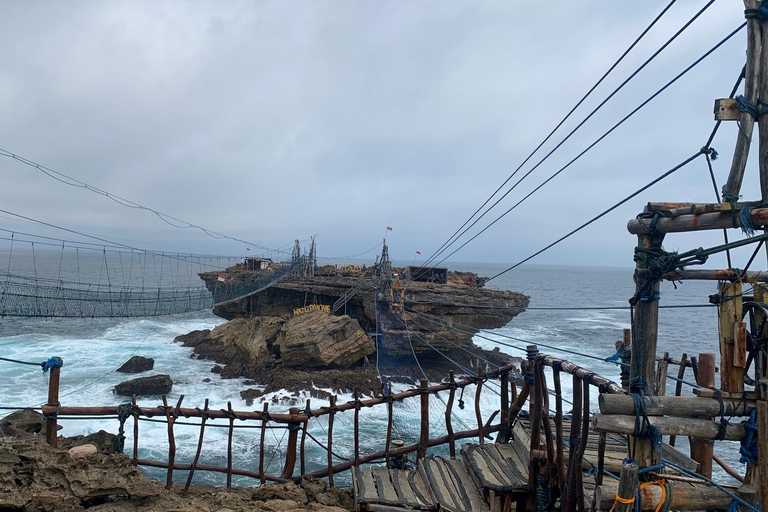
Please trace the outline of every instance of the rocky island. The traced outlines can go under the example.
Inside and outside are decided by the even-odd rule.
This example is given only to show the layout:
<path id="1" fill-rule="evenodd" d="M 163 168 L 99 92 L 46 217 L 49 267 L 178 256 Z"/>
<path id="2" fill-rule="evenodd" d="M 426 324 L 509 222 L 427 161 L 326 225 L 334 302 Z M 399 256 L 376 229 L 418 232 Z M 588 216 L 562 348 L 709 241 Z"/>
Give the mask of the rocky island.
<path id="1" fill-rule="evenodd" d="M 376 344 L 375 280 L 372 272 L 363 266 L 343 266 L 327 265 L 315 269 L 312 276 L 293 275 L 266 289 L 242 299 L 214 307 L 213 313 L 230 321 L 211 330 L 201 330 L 177 337 L 176 341 L 193 348 L 193 356 L 218 363 L 211 370 L 224 378 L 247 378 L 247 383 L 258 387 L 243 390 L 240 395 L 249 401 L 266 393 L 282 389 L 290 391 L 309 390 L 314 397 L 327 398 L 324 389 L 347 393 L 357 386 L 364 394 L 373 394 L 381 390 L 376 369 Z M 485 279 L 473 273 L 446 271 L 442 283 L 410 281 L 404 289 L 405 317 L 412 335 L 413 349 L 430 380 L 441 380 L 453 367 L 441 353 L 468 367 L 475 367 L 482 358 L 499 365 L 513 359 L 497 350 L 488 351 L 474 345 L 471 337 L 480 330 L 502 327 L 528 306 L 529 297 L 517 292 L 489 289 L 483 286 Z M 252 270 L 245 264 L 239 264 L 221 271 L 199 274 L 212 294 L 225 278 L 228 284 L 245 282 L 275 271 L 271 268 Z M 394 269 L 395 273 L 403 273 L 404 269 Z"/>

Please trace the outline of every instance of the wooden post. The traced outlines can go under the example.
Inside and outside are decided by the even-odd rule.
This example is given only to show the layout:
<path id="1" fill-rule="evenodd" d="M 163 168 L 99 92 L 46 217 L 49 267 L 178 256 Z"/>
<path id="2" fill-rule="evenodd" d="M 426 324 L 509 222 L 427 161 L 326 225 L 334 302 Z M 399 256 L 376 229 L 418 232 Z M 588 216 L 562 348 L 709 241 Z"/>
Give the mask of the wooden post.
<path id="1" fill-rule="evenodd" d="M 560 477 L 554 470 L 558 467 L 556 461 L 556 451 L 553 438 L 552 429 L 549 416 L 549 398 L 548 389 L 544 372 L 543 366 L 538 365 L 539 391 L 539 396 L 542 413 L 542 424 L 544 429 L 547 454 L 547 459 L 549 471 L 549 487 L 556 487 Z"/>
<path id="2" fill-rule="evenodd" d="M 190 468 L 184 490 L 184 493 L 187 493 L 192 481 L 195 470 L 198 464 L 203 443 L 205 426 L 207 419 L 207 415 L 209 408 L 209 400 L 205 399 L 203 411 L 197 448 L 196 453 Z"/>
<path id="3" fill-rule="evenodd" d="M 260 484 L 264 485 L 266 481 L 264 469 L 265 449 L 265 439 L 268 422 L 268 412 L 269 404 L 265 401 L 263 404 L 263 413 L 260 439 L 259 462 L 259 473 L 261 477 Z M 329 446 L 329 459 L 330 457 L 330 444 Z"/>
<path id="4" fill-rule="evenodd" d="M 354 405 L 354 465 L 355 467 L 359 466 L 360 453 L 359 452 L 359 439 L 360 435 L 359 422 L 359 415 L 360 407 L 359 392 L 358 387 L 354 387 L 353 391 Z"/>
<path id="5" fill-rule="evenodd" d="M 559 488 L 561 496 L 563 495 L 566 480 L 564 456 L 564 439 L 562 421 L 563 423 L 563 405 L 561 384 L 559 367 L 553 366 L 553 376 L 555 396 L 555 421 L 557 460 L 559 479 Z"/>
<path id="6" fill-rule="evenodd" d="M 385 441 L 385 459 L 386 467 L 390 468 L 391 464 L 390 457 L 390 453 L 392 438 L 393 416 L 393 401 L 390 399 L 387 403 L 387 431 Z M 391 382 L 388 382 L 386 386 L 382 383 L 382 393 L 386 393 L 388 397 L 392 397 Z"/>
<path id="7" fill-rule="evenodd" d="M 52 447 L 57 448 L 58 426 L 57 422 L 58 410 L 60 405 L 59 400 L 60 371 L 61 367 L 54 365 L 50 370 L 49 380 L 48 399 L 46 406 L 54 408 L 53 414 L 46 413 L 46 442 Z M 60 357 L 55 357 L 51 359 L 56 359 L 60 362 L 62 361 Z"/>
<path id="8" fill-rule="evenodd" d="M 760 505 L 759 500 L 758 489 L 751 485 L 742 485 L 735 493 L 737 496 L 746 502 L 756 507 Z M 742 505 L 738 505 L 738 512 L 750 512 L 750 510 Z"/>
<path id="9" fill-rule="evenodd" d="M 500 374 L 500 414 L 501 420 L 500 422 L 501 428 L 496 440 L 497 443 L 507 443 L 509 440 L 509 425 L 508 421 L 509 411 L 509 372 L 505 371 Z"/>
<path id="10" fill-rule="evenodd" d="M 233 453 L 232 449 L 233 445 L 234 423 L 235 416 L 230 400 L 227 403 L 227 410 L 229 423 L 228 428 L 227 458 L 226 488 L 228 492 L 231 491 L 231 487 L 233 463 Z"/>
<path id="11" fill-rule="evenodd" d="M 429 395 L 426 390 L 428 387 L 428 381 L 425 379 L 420 379 L 420 386 L 421 390 L 420 399 L 421 410 L 420 423 L 420 437 L 417 452 L 417 459 L 423 459 L 426 455 L 429 437 Z"/>
<path id="12" fill-rule="evenodd" d="M 177 413 L 171 409 L 168 405 L 166 396 L 162 396 L 162 401 L 166 416 L 168 439 L 169 444 L 168 465 L 165 489 L 171 489 L 173 482 L 173 475 L 176 449 L 174 431 L 174 424 L 177 417 Z M 181 395 L 177 404 L 176 410 L 180 409 L 184 395 Z"/>
<path id="13" fill-rule="evenodd" d="M 681 357 L 677 378 L 682 379 L 684 378 L 688 362 L 688 357 L 686 353 L 683 353 Z M 682 382 L 678 381 L 675 387 L 675 396 L 681 396 L 682 390 Z M 669 445 L 674 447 L 676 440 L 676 436 L 670 436 Z"/>
<path id="14" fill-rule="evenodd" d="M 691 437 L 690 442 L 691 458 L 700 464 L 700 468 L 699 473 L 710 478 L 712 477 L 712 470 L 713 442 L 709 440 L 697 440 Z M 697 384 L 704 387 L 709 388 L 715 386 L 715 371 L 716 361 L 715 354 L 709 353 L 703 353 L 698 355 L 698 367 Z"/>
<path id="15" fill-rule="evenodd" d="M 764 72 L 761 65 L 762 43 L 760 22 L 755 18 L 747 20 L 747 54 L 744 87 L 744 96 L 746 100 L 756 105 L 758 104 L 761 72 Z M 724 192 L 734 196 L 738 195 L 740 191 L 748 157 L 755 120 L 749 113 L 742 113 L 739 118 L 739 129 L 737 133 L 737 139 L 730 171 L 727 181 L 723 188 Z M 744 6 L 748 9 L 755 9 L 760 7 L 760 0 L 744 0 Z M 763 147 L 763 130 L 760 130 L 760 147 Z M 763 156 L 762 150 L 760 155 L 761 161 Z"/>
<path id="16" fill-rule="evenodd" d="M 605 453 L 607 438 L 607 434 L 604 432 L 600 432 L 598 440 L 598 453 L 597 468 L 595 476 L 595 485 L 602 485 L 603 483 L 605 460 Z"/>
<path id="17" fill-rule="evenodd" d="M 760 284 L 753 284 L 753 294 L 755 302 L 764 303 L 768 300 L 768 285 Z M 752 333 L 759 338 L 764 338 L 768 333 L 768 321 L 765 325 L 766 316 L 761 309 L 755 310 L 755 323 L 758 329 L 760 325 L 764 325 L 763 332 Z M 756 372 L 758 379 L 766 376 L 766 357 L 761 351 L 754 361 Z M 765 398 L 762 386 L 758 386 L 759 398 Z"/>
<path id="18" fill-rule="evenodd" d="M 305 441 L 307 434 L 309 419 L 303 422 L 302 429 L 302 435 L 300 443 L 300 474 L 303 475 L 305 474 Z M 311 411 L 311 399 L 307 399 L 305 411 Z"/>
<path id="19" fill-rule="evenodd" d="M 745 389 L 743 375 L 744 363 L 739 354 L 746 354 L 746 338 L 741 338 L 739 331 L 742 315 L 742 283 L 721 283 L 720 290 L 720 353 L 721 387 L 724 391 L 735 392 L 741 392 Z"/>
<path id="20" fill-rule="evenodd" d="M 449 382 L 450 386 L 449 393 L 449 397 L 446 406 L 445 417 L 446 431 L 448 436 L 449 454 L 451 459 L 456 459 L 455 437 L 452 425 L 452 409 L 455 396 L 455 379 L 453 369 L 449 373 Z"/>
<path id="21" fill-rule="evenodd" d="M 333 434 L 334 419 L 337 399 L 335 395 L 330 397 L 329 401 L 328 426 L 327 453 L 328 475 L 329 483 L 332 488 L 334 484 L 332 452 Z"/>
<path id="22" fill-rule="evenodd" d="M 577 508 L 576 472 L 581 472 L 581 460 L 578 454 L 581 444 L 581 434 L 583 394 L 583 387 L 580 379 L 574 375 L 573 378 L 573 407 L 571 421 L 569 440 L 569 460 L 564 499 L 564 505 L 563 510 L 566 512 L 574 512 Z"/>
<path id="23" fill-rule="evenodd" d="M 138 466 L 138 449 L 139 427 L 139 414 L 137 404 L 137 399 L 134 393 L 131 401 L 134 420 L 133 431 L 133 452 L 132 463 L 134 467 Z"/>
<path id="24" fill-rule="evenodd" d="M 483 424 L 480 405 L 480 399 L 484 378 L 484 371 L 481 364 L 477 364 L 477 382 L 475 394 L 475 412 L 478 428 L 479 444 L 484 444 L 484 439 Z"/>
<path id="25" fill-rule="evenodd" d="M 620 478 L 614 511 L 617 512 L 630 512 L 634 510 L 635 492 L 637 485 L 637 480 L 638 466 L 634 464 L 623 464 L 620 474 Z"/>
<path id="26" fill-rule="evenodd" d="M 290 422 L 288 425 L 288 437 L 286 458 L 284 467 L 281 476 L 282 478 L 287 480 L 292 478 L 294 472 L 297 454 L 298 433 L 301 427 L 299 422 Z M 295 407 L 289 408 L 289 413 L 293 416 L 297 416 L 299 413 L 299 409 Z"/>
<path id="27" fill-rule="evenodd" d="M 663 357 L 658 363 L 658 367 L 657 371 L 656 380 L 655 395 L 662 396 L 666 395 L 666 385 L 669 361 L 669 352 L 665 352 Z"/>
<path id="28" fill-rule="evenodd" d="M 757 401 L 757 417 L 758 429 L 757 433 L 758 447 L 758 466 L 759 470 L 758 481 L 758 491 L 761 510 L 768 510 L 768 434 L 768 403 L 764 400 Z"/>
<path id="29" fill-rule="evenodd" d="M 630 366 L 631 356 L 628 355 L 621 358 L 622 365 L 620 369 L 620 379 L 622 388 L 628 392 L 629 390 Z M 623 339 L 621 343 L 621 347 L 625 352 L 631 348 L 631 329 L 623 329 Z"/>
<path id="30" fill-rule="evenodd" d="M 529 462 L 529 473 L 528 484 L 531 489 L 535 490 L 538 488 L 537 477 L 539 473 L 539 465 L 538 460 L 532 455 L 540 450 L 541 442 L 541 436 L 540 432 L 541 422 L 541 405 L 539 392 L 540 386 L 540 382 L 536 366 L 536 357 L 538 353 L 538 349 L 536 345 L 529 345 L 527 348 L 527 363 L 526 372 L 533 372 L 533 383 L 531 387 L 529 405 L 530 431 L 530 443 L 529 452 L 531 455 Z M 531 492 L 527 501 L 526 510 L 531 511 L 536 508 L 536 492 Z"/>
<path id="31" fill-rule="evenodd" d="M 636 379 L 642 379 L 647 385 L 646 394 L 652 394 L 652 384 L 654 380 L 658 330 L 658 310 L 659 302 L 656 296 L 659 289 L 659 281 L 649 283 L 646 274 L 646 265 L 639 259 L 636 264 L 637 284 L 637 291 L 646 290 L 646 300 L 640 299 L 634 307 L 630 377 L 630 383 Z M 630 438 L 629 446 L 636 445 L 636 450 L 634 456 L 641 468 L 658 463 L 659 460 L 654 460 L 654 448 L 650 440 Z M 660 248 L 663 240 L 663 235 L 652 236 L 643 234 L 638 236 L 638 249 L 653 249 Z M 643 373 L 636 375 L 639 368 Z M 656 459 L 660 454 L 656 453 Z"/>

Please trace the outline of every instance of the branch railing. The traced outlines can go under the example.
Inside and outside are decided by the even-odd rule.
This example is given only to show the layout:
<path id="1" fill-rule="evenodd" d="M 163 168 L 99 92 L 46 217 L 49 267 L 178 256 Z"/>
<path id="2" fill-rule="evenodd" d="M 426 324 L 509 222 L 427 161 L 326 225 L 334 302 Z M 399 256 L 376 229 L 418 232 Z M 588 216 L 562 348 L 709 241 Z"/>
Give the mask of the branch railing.
<path id="1" fill-rule="evenodd" d="M 226 474 L 227 489 L 232 487 L 232 476 L 250 477 L 262 483 L 273 482 L 300 481 L 302 475 L 328 478 L 332 485 L 334 475 L 364 464 L 380 460 L 389 467 L 395 458 L 415 453 L 417 460 L 425 456 L 428 448 L 446 445 L 451 457 L 456 457 L 456 441 L 475 438 L 482 444 L 489 434 L 497 434 L 496 442 L 509 442 L 512 427 L 532 390 L 545 385 L 539 376 L 533 387 L 526 382 L 518 394 L 516 365 L 508 364 L 487 372 L 479 369 L 477 375 L 456 377 L 452 371 L 442 382 L 431 385 L 423 379 L 417 387 L 393 394 L 390 386 L 382 386 L 376 397 L 362 399 L 359 390 L 355 388 L 352 400 L 339 404 L 336 396 L 331 396 L 328 406 L 313 408 L 308 398 L 304 408 L 292 407 L 286 412 L 271 412 L 266 401 L 262 410 L 236 411 L 229 402 L 226 408 L 216 409 L 210 407 L 207 399 L 203 407 L 183 407 L 184 395 L 180 396 L 175 405 L 169 405 L 166 397 L 162 397 L 162 406 L 140 406 L 134 395 L 130 403 L 112 406 L 66 406 L 58 403 L 58 375 L 51 374 L 49 402 L 41 408 L 50 423 L 48 431 L 55 433 L 57 420 L 88 417 L 95 418 L 117 417 L 120 422 L 119 436 L 123 435 L 125 423 L 132 419 L 133 447 L 131 461 L 133 465 L 166 469 L 166 487 L 171 488 L 175 471 L 188 471 L 187 489 L 197 471 Z M 417 442 L 406 445 L 393 445 L 394 404 L 407 401 L 414 402 L 419 398 L 420 428 Z M 367 453 L 361 453 L 360 410 L 379 406 L 386 412 L 387 430 L 383 448 Z M 243 428 L 260 429 L 258 471 L 234 467 L 233 446 L 234 431 Z M 168 453 L 164 461 L 141 457 L 141 422 L 149 420 L 167 423 Z M 216 426 L 227 429 L 226 466 L 199 462 L 205 439 L 205 428 L 213 426 L 209 420 L 226 419 L 229 424 Z M 609 392 L 622 392 L 616 384 L 572 363 L 547 356 L 536 358 L 536 364 L 552 366 L 585 382 L 585 386 L 596 385 Z M 347 460 L 335 463 L 333 447 L 339 435 L 334 429 L 334 417 L 350 410 L 354 414 L 353 431 L 354 454 Z M 476 427 L 454 432 L 452 419 L 456 392 L 473 387 L 475 392 L 474 411 L 477 423 Z M 265 470 L 266 432 L 270 429 L 286 429 L 287 443 L 280 473 Z M 177 461 L 176 424 L 194 425 L 200 429 L 193 459 L 189 462 Z M 430 396 L 448 391 L 444 414 L 446 435 L 430 436 Z M 484 382 L 497 379 L 501 385 L 499 408 L 484 420 L 480 397 Z M 327 451 L 327 467 L 308 471 L 306 441 L 308 437 Z M 325 445 L 307 430 L 311 418 L 328 417 Z M 562 418 L 562 404 L 559 395 L 559 383 L 556 379 L 558 413 Z M 200 418 L 199 423 L 185 423 L 186 418 Z M 56 443 L 54 434 L 47 439 L 52 445 Z M 534 394 L 541 400 L 541 390 Z M 348 440 L 349 432 L 342 434 Z M 510 390 L 514 401 L 510 403 Z"/>

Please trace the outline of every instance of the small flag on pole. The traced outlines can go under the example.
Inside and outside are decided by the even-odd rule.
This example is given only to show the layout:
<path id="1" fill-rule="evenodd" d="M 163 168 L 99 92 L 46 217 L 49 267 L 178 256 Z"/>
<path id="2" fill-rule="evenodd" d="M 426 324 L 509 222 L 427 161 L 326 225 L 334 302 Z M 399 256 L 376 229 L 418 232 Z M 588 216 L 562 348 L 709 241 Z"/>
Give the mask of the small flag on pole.
<path id="1" fill-rule="evenodd" d="M 416 253 L 417 255 L 421 255 L 421 252 L 417 250 Z"/>
<path id="2" fill-rule="evenodd" d="M 387 231 L 392 231 L 393 229 L 394 228 L 388 226 L 386 227 Z"/>
<path id="3" fill-rule="evenodd" d="M 219 283 L 220 282 L 224 282 L 226 279 L 226 275 L 224 274 L 219 274 L 217 279 Z"/>

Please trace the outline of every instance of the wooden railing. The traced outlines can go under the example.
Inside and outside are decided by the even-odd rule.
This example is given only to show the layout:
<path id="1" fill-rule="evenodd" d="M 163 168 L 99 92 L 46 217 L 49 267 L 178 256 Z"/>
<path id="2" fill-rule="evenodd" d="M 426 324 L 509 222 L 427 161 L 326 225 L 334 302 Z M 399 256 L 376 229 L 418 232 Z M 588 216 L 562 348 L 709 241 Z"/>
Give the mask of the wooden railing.
<path id="1" fill-rule="evenodd" d="M 286 412 L 270 412 L 268 403 L 264 403 L 262 410 L 234 411 L 230 402 L 225 409 L 212 409 L 206 399 L 203 407 L 183 407 L 184 396 L 180 396 L 175 406 L 169 405 L 164 397 L 160 406 L 140 406 L 134 396 L 130 404 L 91 407 L 59 405 L 58 400 L 58 371 L 51 375 L 49 403 L 41 408 L 49 419 L 48 442 L 55 445 L 56 420 L 71 417 L 116 417 L 121 420 L 121 432 L 126 421 L 133 419 L 133 451 L 131 460 L 134 465 L 167 469 L 166 486 L 170 489 L 175 471 L 188 471 L 187 488 L 197 470 L 226 474 L 227 488 L 231 488 L 233 475 L 250 477 L 262 483 L 296 481 L 306 474 L 316 477 L 327 477 L 332 485 L 334 475 L 360 465 L 380 460 L 389 466 L 393 458 L 414 453 L 417 459 L 423 458 L 430 447 L 446 445 L 451 457 L 456 457 L 456 441 L 475 437 L 479 443 L 484 443 L 487 435 L 498 432 L 497 442 L 509 442 L 512 424 L 517 418 L 530 394 L 536 403 L 547 403 L 542 392 L 547 387 L 540 370 L 542 366 L 552 366 L 554 370 L 557 407 L 556 421 L 562 418 L 559 372 L 574 374 L 574 381 L 584 382 L 584 386 L 595 385 L 608 392 L 623 392 L 617 384 L 571 363 L 552 357 L 539 355 L 527 365 L 536 376 L 533 384 L 525 383 L 519 393 L 515 378 L 510 379 L 517 368 L 511 364 L 486 372 L 478 369 L 478 375 L 456 378 L 452 371 L 442 383 L 431 385 L 423 379 L 418 387 L 394 394 L 383 386 L 378 396 L 361 400 L 359 390 L 354 389 L 353 400 L 338 405 L 336 395 L 330 398 L 329 405 L 313 409 L 308 398 L 305 408 L 292 407 Z M 420 426 L 418 442 L 404 446 L 393 446 L 392 433 L 394 403 L 419 400 Z M 382 448 L 368 453 L 360 453 L 360 410 L 373 407 L 386 408 L 387 430 Z M 206 423 L 214 419 L 228 419 L 227 464 L 222 466 L 200 463 Z M 141 443 L 140 420 L 161 417 L 167 425 L 168 453 L 166 460 L 151 460 L 140 457 Z M 258 471 L 233 467 L 233 434 L 238 428 L 261 428 Z M 328 453 L 326 467 L 308 472 L 306 447 L 309 419 L 327 416 L 327 436 L 324 444 L 312 437 Z M 175 422 L 181 418 L 200 418 L 198 442 L 192 462 L 184 463 L 176 460 Z M 333 457 L 335 415 L 349 411 L 354 415 L 353 441 L 354 453 L 350 460 L 334 464 Z M 287 428 L 287 447 L 281 473 L 271 474 L 264 468 L 266 432 L 270 428 Z M 474 386 L 476 427 L 454 432 L 453 423 L 453 407 L 457 391 Z M 430 436 L 430 395 L 448 391 L 444 414 L 446 435 Z M 480 404 L 481 393 L 487 380 L 499 380 L 500 387 L 499 409 L 484 419 Z M 541 408 L 531 407 L 531 414 L 541 418 Z M 560 434 L 558 454 L 562 452 L 562 438 Z M 554 452 L 550 451 L 548 456 L 554 461 Z M 589 417 L 587 399 L 585 413 Z M 510 404 L 510 391 L 514 402 Z"/>

